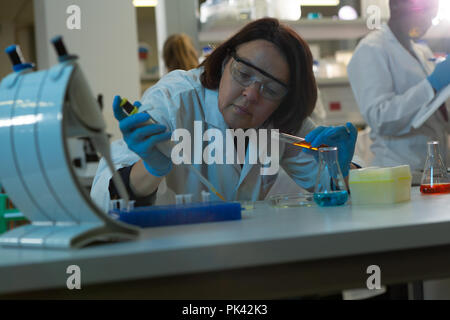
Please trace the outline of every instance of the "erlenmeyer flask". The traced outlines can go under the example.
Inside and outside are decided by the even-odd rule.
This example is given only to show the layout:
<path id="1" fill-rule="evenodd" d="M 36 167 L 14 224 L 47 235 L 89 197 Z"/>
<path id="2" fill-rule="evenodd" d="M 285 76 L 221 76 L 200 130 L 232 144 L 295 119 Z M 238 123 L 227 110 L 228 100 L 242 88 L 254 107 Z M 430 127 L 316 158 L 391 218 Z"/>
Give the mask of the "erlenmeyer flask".
<path id="1" fill-rule="evenodd" d="M 446 167 L 440 155 L 439 150 L 439 141 L 430 141 L 426 143 L 428 147 L 428 152 L 422 177 L 421 181 L 420 192 L 428 194 L 446 193 L 450 193 L 450 181 L 448 176 Z"/>
<path id="2" fill-rule="evenodd" d="M 323 148 L 319 148 L 319 169 L 316 181 L 314 196 L 315 202 L 320 206 L 335 206 L 344 204 L 348 198 L 348 190 L 338 163 L 338 147 L 325 147 Z"/>

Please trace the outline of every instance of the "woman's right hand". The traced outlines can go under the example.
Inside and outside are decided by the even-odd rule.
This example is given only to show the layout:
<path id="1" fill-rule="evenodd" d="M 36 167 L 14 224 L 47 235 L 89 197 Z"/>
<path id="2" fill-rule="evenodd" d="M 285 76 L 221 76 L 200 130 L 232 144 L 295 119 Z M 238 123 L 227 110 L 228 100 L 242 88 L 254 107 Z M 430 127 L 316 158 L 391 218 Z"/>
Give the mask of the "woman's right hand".
<path id="1" fill-rule="evenodd" d="M 156 145 L 161 142 L 169 140 L 171 136 L 171 132 L 166 132 L 166 126 L 159 124 L 153 124 L 145 123 L 150 119 L 150 115 L 145 112 L 127 116 L 120 106 L 121 96 L 115 96 L 113 103 L 113 109 L 115 118 L 119 121 L 119 126 L 123 136 L 124 140 L 127 144 L 129 149 L 136 153 L 143 160 L 145 168 L 153 175 L 159 177 L 167 175 L 172 170 L 172 161 L 157 149 Z M 141 105 L 138 101 L 133 104 L 137 107 Z"/>

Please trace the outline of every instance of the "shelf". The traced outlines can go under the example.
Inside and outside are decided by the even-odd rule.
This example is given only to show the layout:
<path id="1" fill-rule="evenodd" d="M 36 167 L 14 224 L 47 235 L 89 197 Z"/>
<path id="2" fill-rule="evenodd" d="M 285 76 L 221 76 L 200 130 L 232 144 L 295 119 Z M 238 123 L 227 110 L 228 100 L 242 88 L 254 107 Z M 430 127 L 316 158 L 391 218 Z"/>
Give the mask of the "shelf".
<path id="1" fill-rule="evenodd" d="M 450 20 L 442 20 L 438 25 L 434 26 L 432 26 L 424 36 L 424 40 L 431 39 L 440 39 L 444 38 L 448 39 L 449 37 L 449 33 L 448 31 L 450 27 Z"/>
<path id="2" fill-rule="evenodd" d="M 348 77 L 336 77 L 332 78 L 316 78 L 316 82 L 318 86 L 322 86 L 339 85 L 350 85 Z"/>
<path id="3" fill-rule="evenodd" d="M 367 27 L 365 19 L 360 19 L 348 21 L 328 18 L 310 20 L 306 19 L 295 21 L 282 21 L 293 28 L 306 40 L 335 40 L 358 39 L 364 36 L 370 31 Z M 199 33 L 199 42 L 215 43 L 222 42 L 241 28 L 250 21 L 219 20 L 221 21 L 210 22 L 203 24 Z"/>
<path id="4" fill-rule="evenodd" d="M 140 75 L 140 80 L 143 81 L 159 81 L 160 77 L 157 75 L 147 74 L 143 74 L 145 75 Z"/>

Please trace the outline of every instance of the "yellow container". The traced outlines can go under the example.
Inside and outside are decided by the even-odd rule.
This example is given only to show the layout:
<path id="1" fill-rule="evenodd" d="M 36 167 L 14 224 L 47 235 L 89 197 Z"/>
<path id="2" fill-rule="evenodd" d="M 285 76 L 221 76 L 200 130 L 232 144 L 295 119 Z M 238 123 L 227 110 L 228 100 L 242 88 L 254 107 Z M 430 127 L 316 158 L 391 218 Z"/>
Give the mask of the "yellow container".
<path id="1" fill-rule="evenodd" d="M 371 167 L 354 170 L 350 170 L 349 180 L 349 184 L 351 195 L 351 201 L 353 205 L 378 204 L 388 204 L 406 201 L 410 200 L 411 192 L 411 184 L 412 178 L 409 165 L 401 165 L 403 166 L 381 168 L 377 167 Z"/>

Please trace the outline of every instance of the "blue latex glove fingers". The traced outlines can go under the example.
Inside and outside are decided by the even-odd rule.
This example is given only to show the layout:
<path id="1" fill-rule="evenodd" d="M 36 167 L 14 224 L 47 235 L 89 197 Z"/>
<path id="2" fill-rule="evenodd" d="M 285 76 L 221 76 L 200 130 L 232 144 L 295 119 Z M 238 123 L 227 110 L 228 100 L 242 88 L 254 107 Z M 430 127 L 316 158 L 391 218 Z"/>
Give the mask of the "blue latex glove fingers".
<path id="1" fill-rule="evenodd" d="M 119 121 L 120 121 L 126 118 L 127 116 L 123 110 L 120 106 L 121 98 L 118 94 L 114 97 L 113 104 L 113 110 L 115 118 Z"/>
<path id="2" fill-rule="evenodd" d="M 354 140 L 354 144 L 356 144 L 356 142 L 358 131 L 357 129 L 352 123 L 348 122 L 346 123 L 346 127 L 348 130 L 350 135 Z"/>
<path id="3" fill-rule="evenodd" d="M 157 144 L 171 138 L 171 132 L 166 132 L 166 126 L 159 124 L 151 124 L 147 122 L 151 118 L 149 114 L 145 112 L 141 113 L 137 113 L 130 116 L 127 115 L 120 106 L 121 96 L 115 96 L 113 102 L 113 109 L 115 118 L 119 121 L 119 126 L 124 140 L 127 144 L 128 148 L 137 154 L 143 161 L 145 168 L 152 174 L 159 177 L 164 176 L 169 173 L 172 168 L 172 164 L 171 159 L 167 157 L 160 151 L 156 147 Z M 142 104 L 138 101 L 134 101 L 134 105 L 139 108 Z"/>
<path id="4" fill-rule="evenodd" d="M 323 131 L 327 129 L 327 127 L 321 126 L 317 127 L 314 130 L 307 134 L 305 138 L 306 142 L 310 143 L 311 144 Z M 305 148 L 303 151 L 308 154 L 313 155 L 316 157 L 316 161 L 318 159 L 318 155 L 317 151 L 310 150 Z"/>
<path id="5" fill-rule="evenodd" d="M 437 92 L 441 90 L 450 84 L 450 58 L 449 54 L 446 58 L 446 60 L 436 65 L 435 69 L 432 74 L 427 77 L 429 78 L 427 78 L 431 85 Z"/>
<path id="6" fill-rule="evenodd" d="M 116 95 L 113 100 L 113 110 L 115 118 L 119 121 L 123 120 L 124 119 L 128 116 L 127 115 L 120 106 L 120 103 L 122 99 L 120 95 Z M 133 105 L 139 108 L 141 105 L 142 104 L 138 101 L 135 101 Z"/>
<path id="7" fill-rule="evenodd" d="M 348 176 L 350 168 L 351 161 L 353 158 L 357 136 L 357 129 L 349 122 L 347 122 L 345 128 L 348 129 L 348 133 L 347 137 L 343 137 L 342 141 L 338 142 L 338 158 L 342 173 L 344 177 Z"/>
<path id="8" fill-rule="evenodd" d="M 143 142 L 140 147 L 142 150 L 141 152 L 145 167 L 152 175 L 160 177 L 167 175 L 171 171 L 172 167 L 172 163 L 171 159 L 166 157 L 163 153 L 156 149 L 156 145 L 161 142 L 171 139 L 171 132 L 162 132 L 164 133 L 155 134 Z"/>
<path id="9" fill-rule="evenodd" d="M 119 127 L 122 132 L 124 136 L 127 135 L 131 134 L 132 132 L 138 128 L 143 126 L 150 119 L 150 115 L 144 112 L 143 113 L 139 113 L 129 116 L 125 118 L 119 122 Z"/>
<path id="10" fill-rule="evenodd" d="M 330 127 L 319 127 L 312 131 L 305 137 L 306 141 L 310 143 L 312 147 L 318 147 L 321 145 L 338 146 L 341 141 L 346 139 L 350 136 L 357 136 L 357 130 L 352 124 L 348 122 L 346 126 Z"/>
<path id="11" fill-rule="evenodd" d="M 155 147 L 158 143 L 168 140 L 170 140 L 172 133 L 170 132 L 163 132 L 161 133 L 152 135 L 152 136 L 147 139 L 142 143 L 142 148 L 143 146 L 144 150 L 150 150 Z"/>
<path id="12" fill-rule="evenodd" d="M 160 151 L 156 149 L 156 145 L 160 142 L 170 139 L 171 135 L 171 132 L 164 132 L 154 127 L 158 125 L 150 125 L 139 129 L 138 130 L 142 132 L 135 132 L 132 137 L 125 138 L 125 140 L 129 148 L 137 154 L 144 160 L 148 160 L 152 157 L 152 153 L 157 152 L 159 153 Z"/>
<path id="13" fill-rule="evenodd" d="M 343 127 L 328 127 L 323 130 L 316 136 L 314 138 L 311 142 L 311 146 L 316 148 L 320 146 L 321 145 L 333 146 L 337 146 L 337 142 L 344 136 L 347 135 L 347 130 Z"/>
<path id="14" fill-rule="evenodd" d="M 157 145 L 159 143 L 170 139 L 172 132 L 166 132 L 166 127 L 159 124 L 149 124 L 135 129 L 132 133 L 124 135 L 124 139 L 127 144 L 129 149 L 136 153 L 144 162 L 146 168 L 152 175 L 160 177 L 164 176 L 169 173 L 172 168 L 172 163 L 171 159 L 165 156 L 162 152 L 158 150 Z"/>
<path id="15" fill-rule="evenodd" d="M 328 128 L 323 126 L 318 126 L 320 127 L 317 127 L 312 131 L 306 135 L 305 140 L 309 143 L 310 143 L 325 130 Z"/>
<path id="16" fill-rule="evenodd" d="M 321 145 L 327 145 L 331 147 L 338 147 L 338 160 L 344 177 L 348 175 L 351 160 L 353 157 L 357 134 L 357 130 L 349 121 L 346 126 L 332 127 L 319 127 L 312 131 L 305 137 L 306 141 L 310 143 L 312 147 L 318 147 Z M 318 152 L 308 150 L 306 152 L 310 154 L 315 152 L 315 156 L 317 159 Z"/>
<path id="17" fill-rule="evenodd" d="M 154 135 L 157 135 L 166 131 L 166 127 L 164 125 L 156 124 L 149 124 L 142 126 L 138 127 L 128 134 L 124 138 L 128 144 L 135 144 L 150 140 Z"/>

